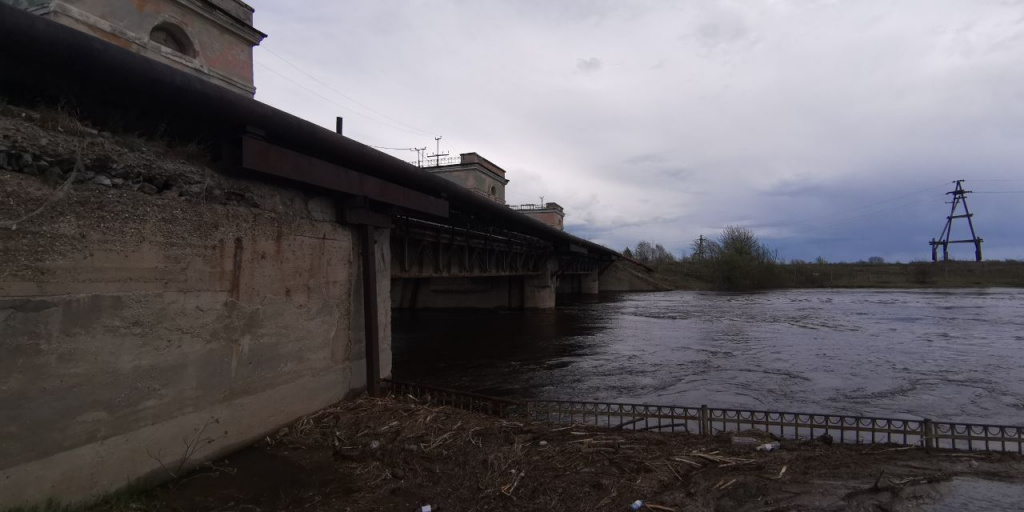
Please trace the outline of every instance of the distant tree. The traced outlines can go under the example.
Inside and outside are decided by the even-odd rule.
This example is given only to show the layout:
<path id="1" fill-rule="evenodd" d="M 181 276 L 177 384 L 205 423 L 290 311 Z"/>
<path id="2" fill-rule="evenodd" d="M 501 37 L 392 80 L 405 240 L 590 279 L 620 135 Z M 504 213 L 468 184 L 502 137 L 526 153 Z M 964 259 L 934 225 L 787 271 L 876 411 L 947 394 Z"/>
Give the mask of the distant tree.
<path id="1" fill-rule="evenodd" d="M 735 226 L 727 226 L 714 244 L 710 246 L 709 263 L 716 286 L 721 289 L 730 290 L 748 290 L 769 288 L 778 286 L 780 278 L 776 254 L 756 237 L 753 232 L 746 228 Z"/>
<path id="2" fill-rule="evenodd" d="M 622 252 L 622 254 L 626 257 L 630 258 L 634 258 L 632 250 L 627 246 Z"/>
<path id="3" fill-rule="evenodd" d="M 822 265 L 828 264 L 828 261 L 824 258 L 820 256 L 816 258 L 815 263 Z"/>
<path id="4" fill-rule="evenodd" d="M 868 263 L 873 264 L 884 264 L 885 262 L 884 258 L 879 256 L 873 256 L 868 258 Z"/>
<path id="5" fill-rule="evenodd" d="M 639 241 L 635 247 L 633 257 L 640 262 L 648 265 L 654 263 L 656 255 L 656 250 L 654 245 L 647 241 Z"/>
<path id="6" fill-rule="evenodd" d="M 656 265 L 661 265 L 667 263 L 673 262 L 676 260 L 673 254 L 665 249 L 661 244 L 656 244 L 654 248 L 654 256 L 653 263 Z"/>

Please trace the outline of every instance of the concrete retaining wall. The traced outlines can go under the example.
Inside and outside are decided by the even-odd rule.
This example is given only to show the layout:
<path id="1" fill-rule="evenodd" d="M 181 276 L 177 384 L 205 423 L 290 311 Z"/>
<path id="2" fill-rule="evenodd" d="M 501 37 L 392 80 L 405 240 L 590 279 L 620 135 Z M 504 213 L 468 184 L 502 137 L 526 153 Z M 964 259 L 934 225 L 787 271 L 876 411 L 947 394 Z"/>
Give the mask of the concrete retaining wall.
<path id="1" fill-rule="evenodd" d="M 599 277 L 599 288 L 601 292 L 629 292 L 652 291 L 665 291 L 671 288 L 659 282 L 649 275 L 645 269 L 627 261 L 620 260 L 608 267 Z"/>
<path id="2" fill-rule="evenodd" d="M 0 508 L 50 499 L 79 500 L 109 492 L 139 479 L 165 479 L 185 468 L 251 442 L 304 414 L 318 410 L 365 385 L 361 284 L 358 241 L 352 228 L 336 224 L 330 201 L 310 200 L 296 191 L 251 185 L 262 208 L 205 204 L 174 197 L 81 183 L 37 216 L 13 229 L 0 229 Z M 15 218 L 44 204 L 55 190 L 36 177 L 0 170 L 0 221 Z M 387 230 L 378 233 L 382 376 L 390 375 L 390 262 Z"/>

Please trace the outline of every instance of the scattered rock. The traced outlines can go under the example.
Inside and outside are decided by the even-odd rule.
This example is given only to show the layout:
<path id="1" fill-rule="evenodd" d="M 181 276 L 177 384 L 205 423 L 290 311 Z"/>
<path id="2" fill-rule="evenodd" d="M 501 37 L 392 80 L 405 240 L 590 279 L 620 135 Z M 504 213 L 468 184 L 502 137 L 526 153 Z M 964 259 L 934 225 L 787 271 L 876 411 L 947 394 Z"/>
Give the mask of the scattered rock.
<path id="1" fill-rule="evenodd" d="M 205 184 L 192 184 L 184 187 L 183 194 L 189 197 L 197 198 L 202 197 L 205 188 Z"/>
<path id="2" fill-rule="evenodd" d="M 978 462 L 974 460 L 970 460 L 968 463 L 969 467 L 974 470 L 978 469 L 979 468 L 979 464 Z"/>
<path id="3" fill-rule="evenodd" d="M 166 184 L 166 180 L 162 178 L 148 178 L 146 181 L 151 184 L 159 190 L 162 190 Z"/>
<path id="4" fill-rule="evenodd" d="M 63 174 L 59 168 L 55 167 L 49 167 L 43 176 L 44 182 L 51 187 L 55 187 L 64 181 L 63 178 Z"/>
<path id="5" fill-rule="evenodd" d="M 75 179 L 74 178 L 75 183 L 84 183 L 92 181 L 96 176 L 96 172 L 88 170 L 86 170 L 76 174 Z"/>
<path id="6" fill-rule="evenodd" d="M 103 174 L 98 174 L 93 178 L 92 182 L 95 184 L 107 187 L 112 187 L 112 183 L 111 179 L 107 176 Z"/>
<path id="7" fill-rule="evenodd" d="M 124 179 L 118 178 L 111 178 L 110 181 L 112 186 L 116 188 L 122 187 L 124 185 L 125 181 Z"/>
<path id="8" fill-rule="evenodd" d="M 151 195 L 155 195 L 160 191 L 155 186 L 149 183 L 144 183 L 139 186 L 139 191 Z"/>
<path id="9" fill-rule="evenodd" d="M 538 443 L 540 447 L 546 447 L 548 444 L 548 442 L 543 440 Z"/>
<path id="10" fill-rule="evenodd" d="M 31 153 L 25 152 L 20 154 L 20 163 L 22 167 L 27 166 L 33 164 L 33 156 Z"/>
<path id="11" fill-rule="evenodd" d="M 64 172 L 70 172 L 75 166 L 77 160 L 73 157 L 65 157 L 57 160 L 53 162 L 53 165 L 59 168 Z"/>
<path id="12" fill-rule="evenodd" d="M 378 449 L 382 446 L 381 445 L 380 441 L 376 440 L 372 440 L 369 445 L 370 448 L 374 450 Z"/>

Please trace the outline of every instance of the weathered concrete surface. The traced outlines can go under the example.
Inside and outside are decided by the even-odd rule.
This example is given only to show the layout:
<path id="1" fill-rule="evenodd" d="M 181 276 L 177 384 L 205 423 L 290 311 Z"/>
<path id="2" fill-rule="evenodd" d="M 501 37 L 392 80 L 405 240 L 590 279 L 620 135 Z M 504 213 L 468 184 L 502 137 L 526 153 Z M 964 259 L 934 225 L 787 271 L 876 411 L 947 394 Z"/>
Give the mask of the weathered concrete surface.
<path id="1" fill-rule="evenodd" d="M 551 258 L 547 262 L 546 266 L 541 274 L 524 276 L 523 299 L 523 307 L 527 309 L 550 309 L 555 307 L 558 278 L 554 275 L 558 268 L 558 262 L 555 258 Z"/>
<path id="2" fill-rule="evenodd" d="M 50 499 L 79 500 L 114 490 L 138 479 L 159 479 L 254 440 L 301 415 L 312 412 L 365 385 L 358 241 L 349 227 L 335 224 L 331 202 L 308 198 L 295 191 L 252 185 L 261 208 L 196 203 L 171 195 L 150 196 L 136 191 L 83 183 L 14 229 L 0 227 L 0 412 L 0 508 Z M 39 178 L 0 169 L 0 221 L 18 218 L 45 203 L 55 190 Z M 381 230 L 378 241 L 382 376 L 390 375 L 389 236 Z"/>
<path id="3" fill-rule="evenodd" d="M 626 260 L 620 260 L 609 266 L 599 277 L 599 291 L 604 292 L 660 291 L 670 290 L 670 287 L 650 276 L 646 270 Z"/>
<path id="4" fill-rule="evenodd" d="M 200 76 L 250 96 L 254 94 L 252 49 L 265 36 L 252 27 L 253 11 L 249 6 L 236 0 L 216 0 L 217 9 L 202 2 L 174 0 L 145 0 L 123 1 L 97 0 L 0 0 L 4 3 L 26 9 L 133 51 L 164 62 L 177 68 Z M 162 24 L 174 25 L 188 39 L 193 51 L 181 54 L 150 39 L 154 28 Z"/>

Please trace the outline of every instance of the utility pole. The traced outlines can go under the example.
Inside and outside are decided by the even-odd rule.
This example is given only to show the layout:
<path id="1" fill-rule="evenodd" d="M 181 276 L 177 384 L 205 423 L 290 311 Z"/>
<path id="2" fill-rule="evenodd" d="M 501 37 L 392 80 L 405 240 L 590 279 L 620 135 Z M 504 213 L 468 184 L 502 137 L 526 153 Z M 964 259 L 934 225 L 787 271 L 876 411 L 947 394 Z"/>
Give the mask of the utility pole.
<path id="1" fill-rule="evenodd" d="M 422 148 L 413 148 L 417 153 L 417 163 L 418 167 L 422 168 L 423 166 L 423 160 L 422 158 L 423 152 L 428 148 L 424 147 Z"/>
<path id="2" fill-rule="evenodd" d="M 435 166 L 440 167 L 440 161 L 441 157 L 448 156 L 448 153 L 441 154 L 439 148 L 439 143 L 442 138 L 442 136 L 435 137 L 436 145 L 436 150 L 434 155 L 427 155 L 428 158 L 435 158 Z"/>
<path id="3" fill-rule="evenodd" d="M 955 190 L 945 193 L 953 196 L 951 203 L 951 210 L 941 234 L 938 239 L 933 238 L 930 242 L 933 263 L 938 261 L 937 248 L 942 246 L 942 261 L 949 261 L 949 244 L 962 243 L 972 243 L 975 247 L 975 260 L 981 262 L 982 258 L 981 246 L 983 239 L 977 236 L 973 224 L 973 214 L 969 211 L 966 198 L 972 191 L 964 189 L 962 185 L 964 180 L 955 180 Z M 971 239 L 950 240 L 952 224 L 953 220 L 963 218 L 967 220 L 971 235 Z M 957 207 L 963 205 L 963 214 L 956 214 Z"/>

